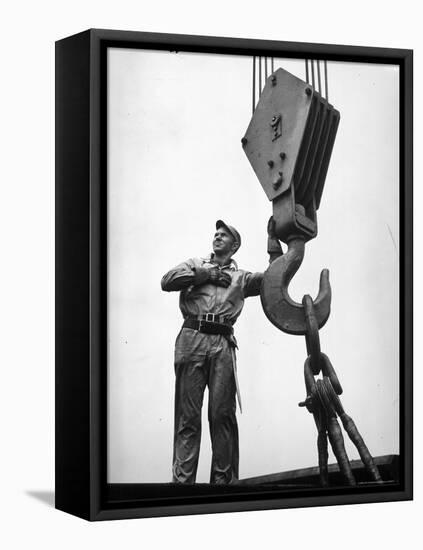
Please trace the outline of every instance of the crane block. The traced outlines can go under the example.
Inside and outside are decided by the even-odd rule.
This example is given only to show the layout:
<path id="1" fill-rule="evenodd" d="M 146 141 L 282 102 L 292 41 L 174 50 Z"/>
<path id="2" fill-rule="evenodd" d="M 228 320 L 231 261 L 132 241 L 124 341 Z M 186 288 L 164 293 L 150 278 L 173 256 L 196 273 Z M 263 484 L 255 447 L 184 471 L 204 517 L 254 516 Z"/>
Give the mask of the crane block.
<path id="1" fill-rule="evenodd" d="M 244 151 L 254 170 L 269 200 L 273 201 L 273 213 L 278 237 L 285 242 L 299 236 L 307 240 L 316 236 L 317 230 L 316 211 L 319 207 L 331 155 L 341 114 L 310 85 L 280 67 L 268 78 L 242 142 Z"/>

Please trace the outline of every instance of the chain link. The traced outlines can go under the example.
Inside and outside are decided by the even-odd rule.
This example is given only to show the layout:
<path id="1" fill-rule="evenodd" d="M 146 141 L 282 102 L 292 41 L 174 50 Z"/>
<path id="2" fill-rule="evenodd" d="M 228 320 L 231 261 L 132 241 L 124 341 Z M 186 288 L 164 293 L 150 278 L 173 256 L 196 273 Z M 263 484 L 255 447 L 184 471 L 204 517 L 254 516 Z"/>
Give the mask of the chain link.
<path id="1" fill-rule="evenodd" d="M 307 397 L 299 406 L 307 408 L 314 418 L 318 433 L 317 441 L 320 477 L 321 486 L 329 486 L 328 469 L 328 440 L 347 484 L 353 486 L 357 485 L 345 448 L 343 434 L 337 419 L 339 417 L 346 432 L 358 451 L 362 461 L 373 481 L 382 482 L 379 471 L 353 420 L 345 412 L 339 397 L 343 391 L 335 370 L 328 357 L 321 352 L 319 331 L 314 312 L 313 300 L 307 294 L 303 299 L 307 330 L 305 337 L 308 356 L 304 365 L 304 374 Z M 322 377 L 316 380 L 315 377 L 321 373 Z"/>

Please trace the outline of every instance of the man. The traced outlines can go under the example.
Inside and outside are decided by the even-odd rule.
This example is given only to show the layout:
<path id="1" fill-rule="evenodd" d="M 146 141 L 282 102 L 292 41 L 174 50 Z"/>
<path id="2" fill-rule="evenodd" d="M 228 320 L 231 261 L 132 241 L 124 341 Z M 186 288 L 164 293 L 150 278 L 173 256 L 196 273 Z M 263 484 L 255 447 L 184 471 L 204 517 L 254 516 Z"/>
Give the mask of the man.
<path id="1" fill-rule="evenodd" d="M 237 391 L 235 356 L 236 341 L 233 335 L 233 326 L 241 312 L 246 297 L 259 295 L 263 274 L 240 270 L 232 257 L 241 245 L 241 237 L 235 228 L 218 219 L 213 242 L 213 253 L 206 258 L 192 258 L 172 269 L 162 279 L 161 286 L 164 291 L 180 291 L 180 309 L 185 320 L 175 343 L 175 415 L 173 469 L 173 483 L 195 483 L 201 441 L 201 412 L 205 387 L 209 389 L 208 416 L 212 446 L 212 458 L 210 484 L 229 484 L 237 481 L 239 457 L 235 396 Z M 281 245 L 274 233 L 274 223 L 271 217 L 268 227 L 268 251 L 271 261 L 282 254 Z"/>

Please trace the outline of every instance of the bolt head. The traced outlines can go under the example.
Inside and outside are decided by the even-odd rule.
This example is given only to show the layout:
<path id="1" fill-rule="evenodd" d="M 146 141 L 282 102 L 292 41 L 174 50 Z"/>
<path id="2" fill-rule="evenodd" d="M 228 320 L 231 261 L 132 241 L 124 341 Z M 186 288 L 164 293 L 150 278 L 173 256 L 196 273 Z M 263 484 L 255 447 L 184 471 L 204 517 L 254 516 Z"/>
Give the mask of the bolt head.
<path id="1" fill-rule="evenodd" d="M 271 77 L 271 81 L 273 85 L 276 85 L 277 80 L 275 75 L 272 75 Z"/>
<path id="2" fill-rule="evenodd" d="M 306 95 L 310 96 L 312 93 L 312 89 L 308 87 L 305 90 Z"/>
<path id="3" fill-rule="evenodd" d="M 281 175 L 279 178 L 272 183 L 273 189 L 275 189 L 275 190 L 279 188 L 282 182 L 283 177 L 282 179 Z"/>
<path id="4" fill-rule="evenodd" d="M 242 145 L 244 146 L 248 143 L 248 139 L 245 137 L 244 136 L 241 140 Z"/>
<path id="5" fill-rule="evenodd" d="M 282 160 L 285 160 L 286 156 L 286 153 L 285 152 L 281 152 L 279 155 Z"/>
<path id="6" fill-rule="evenodd" d="M 270 168 L 272 168 L 274 166 L 274 162 L 273 160 L 269 160 L 267 163 Z"/>

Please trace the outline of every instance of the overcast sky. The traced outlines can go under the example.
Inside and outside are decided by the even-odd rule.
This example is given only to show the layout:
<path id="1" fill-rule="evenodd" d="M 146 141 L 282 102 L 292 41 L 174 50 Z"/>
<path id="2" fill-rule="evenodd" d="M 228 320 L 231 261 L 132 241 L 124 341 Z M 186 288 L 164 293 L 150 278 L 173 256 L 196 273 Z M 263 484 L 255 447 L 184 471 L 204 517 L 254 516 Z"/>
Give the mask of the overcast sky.
<path id="1" fill-rule="evenodd" d="M 235 258 L 242 269 L 261 271 L 267 267 L 266 226 L 272 208 L 239 144 L 251 118 L 252 59 L 248 57 L 110 49 L 108 61 L 108 194 L 109 354 L 108 477 L 110 482 L 166 482 L 171 480 L 174 390 L 173 345 L 182 322 L 177 293 L 162 293 L 159 280 L 166 271 L 187 258 L 209 254 L 216 220 L 221 218 L 239 230 L 244 243 Z M 374 456 L 398 452 L 398 363 L 399 359 L 398 298 L 399 277 L 398 196 L 399 73 L 396 67 L 379 64 L 328 63 L 330 100 L 342 115 L 319 212 L 317 238 L 306 244 L 305 260 L 291 284 L 290 293 L 298 302 L 306 292 L 316 296 L 321 268 L 329 268 L 333 293 L 331 316 L 320 334 L 322 350 L 329 356 L 344 388 L 343 403 Z M 265 317 L 258 297 L 248 299 L 235 329 L 239 345 L 238 368 L 244 411 L 238 418 L 240 437 L 240 478 L 317 465 L 316 430 L 312 416 L 297 403 L 305 398 L 303 366 L 306 355 L 305 338 L 281 333 Z M 197 481 L 209 481 L 210 445 L 207 421 L 204 413 L 202 446 Z M 274 64 L 305 80 L 304 60 L 276 59 Z M 349 458 L 358 458 L 358 453 L 346 437 Z"/>

